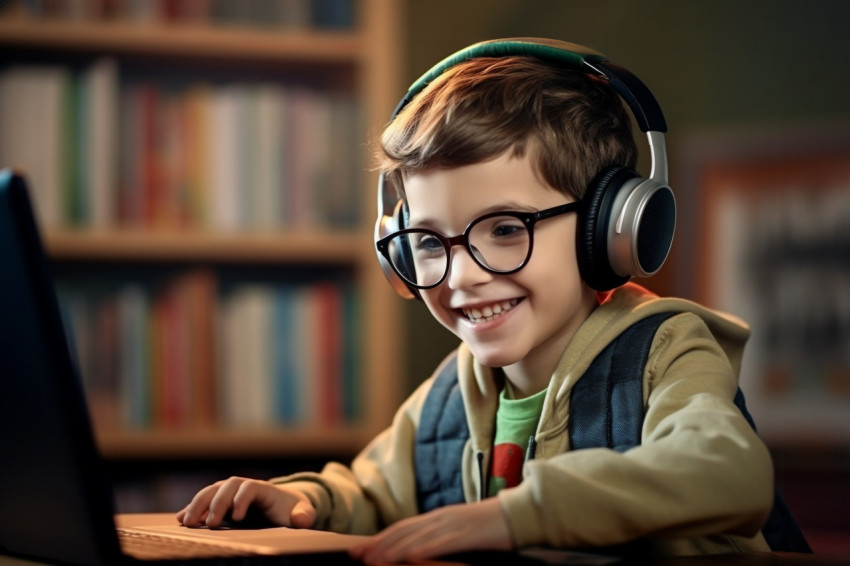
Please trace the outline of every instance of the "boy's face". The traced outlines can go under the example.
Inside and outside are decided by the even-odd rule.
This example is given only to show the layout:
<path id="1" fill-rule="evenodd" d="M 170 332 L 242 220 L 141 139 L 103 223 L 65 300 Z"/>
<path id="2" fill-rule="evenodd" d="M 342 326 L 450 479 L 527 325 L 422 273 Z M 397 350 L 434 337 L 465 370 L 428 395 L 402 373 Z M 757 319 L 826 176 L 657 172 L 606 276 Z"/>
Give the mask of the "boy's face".
<path id="1" fill-rule="evenodd" d="M 490 273 L 478 265 L 463 246 L 452 247 L 447 278 L 436 288 L 420 291 L 423 300 L 435 318 L 467 344 L 479 362 L 489 367 L 503 367 L 522 364 L 526 371 L 543 372 L 547 380 L 576 330 L 595 305 L 595 293 L 583 282 L 578 269 L 575 250 L 576 214 L 567 214 L 538 222 L 533 229 L 533 252 L 526 266 L 518 272 L 507 275 Z M 491 161 L 450 169 L 441 169 L 410 175 L 405 179 L 405 192 L 410 215 L 409 227 L 428 228 L 449 237 L 462 233 L 468 224 L 482 215 L 496 211 L 534 212 L 569 202 L 569 198 L 545 184 L 535 172 L 528 151 L 523 158 L 512 157 L 507 153 Z"/>

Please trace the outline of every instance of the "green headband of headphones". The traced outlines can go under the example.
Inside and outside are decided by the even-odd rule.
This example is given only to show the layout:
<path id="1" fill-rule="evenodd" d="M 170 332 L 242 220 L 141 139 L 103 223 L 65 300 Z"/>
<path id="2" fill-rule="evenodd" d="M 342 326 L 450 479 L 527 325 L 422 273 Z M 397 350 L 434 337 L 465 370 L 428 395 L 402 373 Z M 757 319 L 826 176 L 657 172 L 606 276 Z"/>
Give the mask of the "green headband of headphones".
<path id="1" fill-rule="evenodd" d="M 667 126 L 662 112 L 658 103 L 645 85 L 626 69 L 611 63 L 601 53 L 577 44 L 549 39 L 527 38 L 511 38 L 476 43 L 449 56 L 436 64 L 412 84 L 393 112 L 392 118 L 432 81 L 448 69 L 466 60 L 483 57 L 528 56 L 537 58 L 568 69 L 586 72 L 606 78 L 631 109 L 642 132 L 652 131 L 667 132 Z"/>

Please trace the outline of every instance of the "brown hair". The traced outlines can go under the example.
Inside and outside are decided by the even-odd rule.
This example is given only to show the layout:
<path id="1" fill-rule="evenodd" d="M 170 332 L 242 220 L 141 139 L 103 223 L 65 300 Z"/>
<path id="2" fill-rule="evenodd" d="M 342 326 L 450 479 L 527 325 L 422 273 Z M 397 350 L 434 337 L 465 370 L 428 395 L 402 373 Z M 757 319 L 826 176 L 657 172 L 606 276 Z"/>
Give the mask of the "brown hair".
<path id="1" fill-rule="evenodd" d="M 619 96 L 604 82 L 577 71 L 558 68 L 531 57 L 509 56 L 473 58 L 450 68 L 434 80 L 405 107 L 384 130 L 377 153 L 379 167 L 399 192 L 403 194 L 403 179 L 406 174 L 437 168 L 450 168 L 487 161 L 509 150 L 518 158 L 530 151 L 543 178 L 553 188 L 581 200 L 587 186 L 600 171 L 615 165 L 634 167 L 637 153 L 629 117 Z"/>

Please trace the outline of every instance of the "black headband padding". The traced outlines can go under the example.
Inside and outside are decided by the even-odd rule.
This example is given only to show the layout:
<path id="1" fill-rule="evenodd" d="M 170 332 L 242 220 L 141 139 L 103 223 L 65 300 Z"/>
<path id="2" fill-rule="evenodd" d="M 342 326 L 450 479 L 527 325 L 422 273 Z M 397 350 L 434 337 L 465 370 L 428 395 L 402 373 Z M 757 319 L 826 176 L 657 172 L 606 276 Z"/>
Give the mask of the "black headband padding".
<path id="1" fill-rule="evenodd" d="M 667 133 L 667 124 L 659 104 L 646 85 L 628 70 L 618 65 L 608 62 L 600 62 L 592 65 L 609 79 L 610 84 L 629 106 L 642 132 L 653 131 Z"/>

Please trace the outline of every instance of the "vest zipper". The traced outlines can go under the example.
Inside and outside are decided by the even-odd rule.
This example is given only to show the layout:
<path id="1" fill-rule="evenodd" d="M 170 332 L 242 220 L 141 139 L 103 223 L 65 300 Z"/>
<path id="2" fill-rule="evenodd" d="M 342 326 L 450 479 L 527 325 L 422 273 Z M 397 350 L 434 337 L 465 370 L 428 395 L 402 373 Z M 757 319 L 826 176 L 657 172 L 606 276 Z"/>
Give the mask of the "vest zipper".
<path id="1" fill-rule="evenodd" d="M 478 450 L 476 454 L 477 464 L 478 462 L 479 482 L 479 501 L 483 501 L 485 499 L 486 489 L 485 483 L 484 462 L 484 454 L 482 450 Z"/>
<path id="2" fill-rule="evenodd" d="M 525 458 L 526 463 L 527 462 L 534 459 L 536 451 L 536 441 L 534 435 L 531 435 L 528 442 Z"/>

